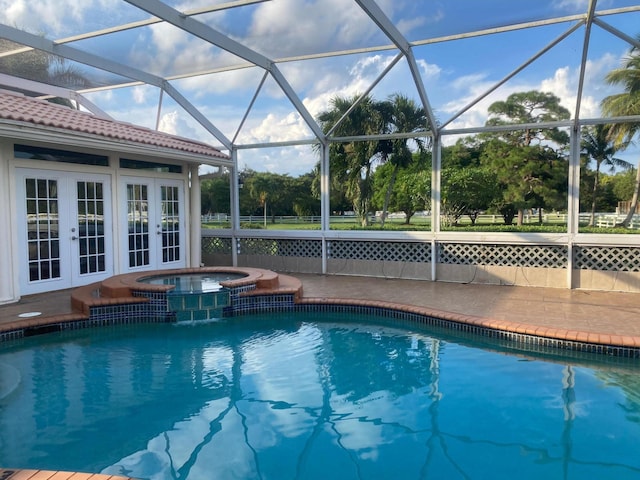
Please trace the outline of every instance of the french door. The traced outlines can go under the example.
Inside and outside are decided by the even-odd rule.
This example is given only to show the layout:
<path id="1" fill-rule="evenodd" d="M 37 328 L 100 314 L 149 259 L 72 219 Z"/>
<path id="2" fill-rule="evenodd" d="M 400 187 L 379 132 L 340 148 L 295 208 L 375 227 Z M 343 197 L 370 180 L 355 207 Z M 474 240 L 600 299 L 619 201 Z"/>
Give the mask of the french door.
<path id="1" fill-rule="evenodd" d="M 18 232 L 21 291 L 26 294 L 38 293 L 88 284 L 105 278 L 113 274 L 110 177 L 106 175 L 85 174 L 29 169 L 17 169 L 17 210 L 20 228 Z"/>
<path id="2" fill-rule="evenodd" d="M 186 266 L 184 198 L 184 182 L 178 181 L 137 177 L 123 177 L 120 184 L 122 201 L 121 206 L 126 215 L 121 215 L 121 243 L 126 251 L 122 256 L 122 272 L 154 269 L 177 268 Z"/>

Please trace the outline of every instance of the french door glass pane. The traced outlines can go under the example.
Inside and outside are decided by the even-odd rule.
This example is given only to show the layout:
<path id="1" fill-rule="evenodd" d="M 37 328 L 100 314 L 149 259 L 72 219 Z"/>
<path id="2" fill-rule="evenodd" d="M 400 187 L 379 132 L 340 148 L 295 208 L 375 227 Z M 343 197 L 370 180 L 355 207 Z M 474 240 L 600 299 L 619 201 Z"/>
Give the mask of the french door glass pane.
<path id="1" fill-rule="evenodd" d="M 162 201 L 161 208 L 162 216 L 161 220 L 162 230 L 162 254 L 163 262 L 174 262 L 180 260 L 179 213 L 179 195 L 178 187 L 172 186 L 161 186 L 161 195 Z"/>
<path id="2" fill-rule="evenodd" d="M 104 245 L 104 237 L 105 233 L 104 224 L 104 216 L 97 212 L 102 212 L 104 208 L 104 201 L 102 187 L 102 183 L 96 182 L 78 181 L 77 185 L 78 199 L 77 197 L 78 223 L 78 242 L 80 261 L 80 274 L 95 273 L 105 271 L 104 251 L 100 251 L 99 245 Z"/>
<path id="3" fill-rule="evenodd" d="M 60 253 L 59 248 L 57 180 L 48 179 L 25 178 L 26 201 L 26 220 L 28 251 L 29 277 L 30 281 L 46 280 L 60 277 Z"/>
<path id="4" fill-rule="evenodd" d="M 148 265 L 150 260 L 149 251 L 148 199 L 148 189 L 146 185 L 138 184 L 127 184 L 127 191 L 128 232 L 129 254 L 129 267 L 136 267 Z"/>

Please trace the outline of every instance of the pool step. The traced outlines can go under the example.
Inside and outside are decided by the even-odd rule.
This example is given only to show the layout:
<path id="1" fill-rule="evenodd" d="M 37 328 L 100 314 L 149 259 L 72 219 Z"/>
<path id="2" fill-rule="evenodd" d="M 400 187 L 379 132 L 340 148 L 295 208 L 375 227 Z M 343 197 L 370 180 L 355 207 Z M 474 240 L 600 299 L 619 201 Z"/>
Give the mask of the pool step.
<path id="1" fill-rule="evenodd" d="M 214 292 L 186 292 L 168 293 L 167 298 L 168 310 L 176 314 L 176 321 L 190 321 L 203 320 L 222 317 L 223 309 L 230 305 L 230 293 L 228 289 L 221 289 L 220 291 Z"/>

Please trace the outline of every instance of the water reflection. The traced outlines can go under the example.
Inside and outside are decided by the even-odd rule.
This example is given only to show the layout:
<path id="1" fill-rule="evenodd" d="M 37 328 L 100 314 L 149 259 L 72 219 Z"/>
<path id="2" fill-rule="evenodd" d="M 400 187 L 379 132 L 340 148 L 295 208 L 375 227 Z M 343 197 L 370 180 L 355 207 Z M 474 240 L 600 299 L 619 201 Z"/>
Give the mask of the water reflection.
<path id="1" fill-rule="evenodd" d="M 639 478 L 640 456 L 636 446 L 639 437 L 640 385 L 637 368 L 600 366 L 592 369 L 577 362 L 548 362 L 472 348 L 420 332 L 369 323 L 349 323 L 283 314 L 252 321 L 247 318 L 187 327 L 160 325 L 81 332 L 64 341 L 58 337 L 39 337 L 35 348 L 14 347 L 0 357 L 0 372 L 19 372 L 19 381 L 0 380 L 0 460 L 2 466 L 91 471 L 150 479 L 268 478 L 508 478 L 583 478 L 588 477 Z"/>

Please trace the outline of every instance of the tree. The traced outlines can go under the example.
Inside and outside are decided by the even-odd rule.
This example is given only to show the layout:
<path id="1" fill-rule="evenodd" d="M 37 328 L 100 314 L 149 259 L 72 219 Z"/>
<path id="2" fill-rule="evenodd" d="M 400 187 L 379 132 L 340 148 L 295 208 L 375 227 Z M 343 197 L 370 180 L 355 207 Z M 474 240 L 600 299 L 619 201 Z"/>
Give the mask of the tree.
<path id="1" fill-rule="evenodd" d="M 486 121 L 487 126 L 508 125 L 533 125 L 539 123 L 570 119 L 570 112 L 560 105 L 560 98 L 548 92 L 540 92 L 535 91 L 522 92 L 511 94 L 506 101 L 498 101 L 489 106 L 488 111 L 491 117 Z M 539 142 L 543 140 L 556 143 L 560 145 L 566 145 L 570 141 L 567 133 L 557 128 L 530 126 L 524 129 L 505 132 L 501 134 L 509 143 L 522 146 L 529 146 L 535 141 Z"/>
<path id="2" fill-rule="evenodd" d="M 566 158 L 560 153 L 569 143 L 569 136 L 566 132 L 555 127 L 534 126 L 539 123 L 563 120 L 570 118 L 570 112 L 560 105 L 560 99 L 553 94 L 535 91 L 513 93 L 506 100 L 493 103 L 489 108 L 490 117 L 487 122 L 487 126 L 510 125 L 527 125 L 527 128 L 487 134 L 483 137 L 489 139 L 485 145 L 482 154 L 482 162 L 494 172 L 497 181 L 503 188 L 504 195 L 497 208 L 505 212 L 505 224 L 515 208 L 518 214 L 518 225 L 522 224 L 524 208 L 538 208 L 541 222 L 541 209 L 562 204 L 560 193 L 566 192 L 567 166 Z"/>
<path id="3" fill-rule="evenodd" d="M 418 211 L 428 209 L 430 204 L 431 180 L 431 168 L 426 155 L 424 158 L 415 153 L 416 159 L 405 167 L 397 168 L 397 176 L 391 193 L 388 197 L 389 211 L 401 212 L 405 213 L 405 224 L 410 224 L 411 217 Z M 387 162 L 376 169 L 373 179 L 374 185 L 373 206 L 378 207 L 383 205 L 387 196 L 388 187 L 390 178 L 396 168 L 391 162 Z"/>
<path id="4" fill-rule="evenodd" d="M 592 200 L 590 217 L 588 226 L 594 226 L 601 167 L 602 165 L 607 166 L 612 173 L 616 167 L 626 169 L 630 168 L 631 164 L 624 160 L 614 157 L 617 150 L 616 145 L 610 140 L 609 125 L 600 124 L 593 127 L 588 127 L 583 130 L 582 141 L 582 152 L 586 155 L 587 159 L 595 162 L 596 168 L 593 183 Z"/>
<path id="5" fill-rule="evenodd" d="M 623 85 L 625 92 L 609 96 L 603 99 L 601 106 L 604 115 L 613 117 L 634 116 L 640 115 L 640 50 L 634 45 L 623 63 L 622 67 L 612 71 L 605 77 L 608 83 L 614 85 Z M 610 138 L 619 150 L 627 148 L 632 142 L 633 138 L 640 130 L 640 121 L 633 122 L 612 124 L 609 130 Z M 634 190 L 631 200 L 631 207 L 622 225 L 627 229 L 635 213 L 640 190 L 640 168 L 637 168 Z"/>
<path id="6" fill-rule="evenodd" d="M 618 201 L 622 201 L 631 198 L 635 189 L 637 174 L 637 169 L 633 167 L 627 171 L 618 173 L 612 176 L 611 181 L 613 185 L 612 189 Z"/>
<path id="7" fill-rule="evenodd" d="M 450 224 L 456 224 L 462 215 L 468 215 L 474 225 L 479 214 L 490 207 L 500 192 L 496 183 L 493 173 L 483 167 L 467 167 L 465 168 L 445 168 L 442 172 L 442 213 Z"/>
<path id="8" fill-rule="evenodd" d="M 288 180 L 287 190 L 292 201 L 292 208 L 297 216 L 305 216 L 320 215 L 320 200 L 314 196 L 312 192 L 312 185 L 314 181 L 314 175 L 312 171 L 296 178 L 292 178 Z"/>
<path id="9" fill-rule="evenodd" d="M 201 211 L 208 214 L 219 213 L 223 213 L 230 214 L 231 210 L 230 201 L 230 176 L 228 172 L 224 172 L 219 174 L 211 174 L 204 177 L 201 181 Z"/>
<path id="10" fill-rule="evenodd" d="M 542 208 L 553 208 L 560 209 L 566 207 L 567 177 L 568 162 L 558 154 L 553 148 L 539 145 L 527 146 L 515 146 L 500 140 L 493 140 L 488 144 L 483 153 L 486 157 L 485 166 L 491 170 L 494 176 L 494 180 L 501 190 L 501 195 L 495 202 L 495 206 L 503 215 L 506 224 L 511 224 L 514 216 L 518 214 L 518 225 L 522 224 L 524 209 L 538 208 L 540 223 Z"/>
<path id="11" fill-rule="evenodd" d="M 257 172 L 247 180 L 244 188 L 248 188 L 250 197 L 257 201 L 262 208 L 264 226 L 266 227 L 268 213 L 269 209 L 271 213 L 271 223 L 275 223 L 275 216 L 279 213 L 285 215 L 284 206 L 287 202 L 287 183 L 292 179 L 287 175 L 282 175 L 269 172 Z"/>
<path id="12" fill-rule="evenodd" d="M 487 139 L 477 135 L 475 136 L 469 136 L 458 139 L 454 145 L 450 146 L 446 146 L 442 148 L 442 165 L 446 168 L 463 168 L 472 166 L 475 167 L 480 166 L 483 150 Z"/>
<path id="13" fill-rule="evenodd" d="M 335 175 L 343 180 L 346 196 L 352 202 L 354 210 L 362 226 L 367 226 L 372 194 L 372 174 L 374 164 L 381 159 L 383 155 L 388 155 L 391 151 L 388 142 L 376 140 L 355 140 L 339 143 L 330 143 L 330 166 L 331 176 Z M 367 96 L 360 101 L 338 125 L 338 123 L 356 101 L 358 96 L 352 98 L 334 97 L 331 101 L 331 108 L 318 116 L 318 120 L 325 133 L 334 128 L 333 135 L 343 137 L 369 135 L 376 135 L 385 132 L 386 127 L 385 112 L 384 106 Z"/>
<path id="14" fill-rule="evenodd" d="M 391 134 L 399 132 L 406 133 L 418 133 L 426 131 L 428 122 L 425 110 L 417 105 L 414 101 L 403 95 L 396 93 L 389 97 L 388 111 L 390 115 L 389 122 L 389 130 Z M 386 160 L 393 165 L 384 200 L 381 217 L 381 226 L 383 228 L 387 215 L 390 197 L 400 168 L 406 168 L 415 158 L 409 146 L 410 140 L 415 144 L 419 155 L 424 155 L 429 143 L 422 137 L 395 139 L 391 141 L 392 146 L 390 155 Z"/>
<path id="15" fill-rule="evenodd" d="M 334 214 L 341 214 L 341 213 L 352 209 L 352 205 L 346 195 L 343 178 L 332 171 L 330 176 L 329 197 L 329 203 Z M 311 194 L 314 199 L 320 200 L 321 196 L 321 187 L 320 164 L 317 163 L 312 173 L 313 179 L 310 187 Z"/>
<path id="16" fill-rule="evenodd" d="M 431 201 L 431 168 L 422 168 L 417 165 L 399 171 L 395 191 L 396 191 L 394 209 L 405 213 L 405 224 L 409 224 L 412 217 L 416 212 L 430 209 Z"/>

